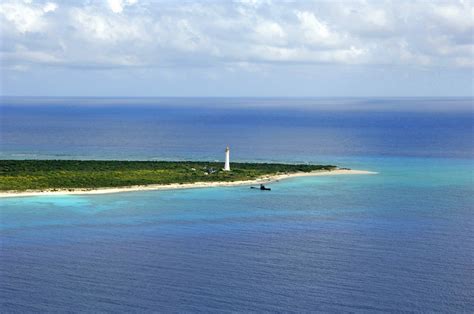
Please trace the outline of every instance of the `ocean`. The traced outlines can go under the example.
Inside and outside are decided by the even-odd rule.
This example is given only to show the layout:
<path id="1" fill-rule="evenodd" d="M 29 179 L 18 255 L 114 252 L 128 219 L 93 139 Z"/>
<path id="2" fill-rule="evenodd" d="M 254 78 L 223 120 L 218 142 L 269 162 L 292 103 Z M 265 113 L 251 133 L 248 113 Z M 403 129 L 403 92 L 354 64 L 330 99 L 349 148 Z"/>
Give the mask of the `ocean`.
<path id="1" fill-rule="evenodd" d="M 287 98 L 11 98 L 0 98 L 0 159 L 115 159 L 138 160 L 223 160 L 225 146 L 231 146 L 231 161 L 322 163 L 379 172 L 375 175 L 351 175 L 294 178 L 270 184 L 271 192 L 254 191 L 244 186 L 162 191 L 147 191 L 97 195 L 38 196 L 0 199 L 0 312 L 63 312 L 68 311 L 107 312 L 395 312 L 474 312 L 474 132 L 473 100 L 468 98 Z"/>

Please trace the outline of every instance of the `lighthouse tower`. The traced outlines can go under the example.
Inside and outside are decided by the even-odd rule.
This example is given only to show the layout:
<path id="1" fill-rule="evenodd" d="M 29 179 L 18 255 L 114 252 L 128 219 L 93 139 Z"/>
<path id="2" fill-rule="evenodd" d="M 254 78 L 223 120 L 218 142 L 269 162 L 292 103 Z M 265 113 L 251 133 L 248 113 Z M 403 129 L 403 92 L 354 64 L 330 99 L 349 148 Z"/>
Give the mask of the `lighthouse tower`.
<path id="1" fill-rule="evenodd" d="M 229 146 L 227 146 L 225 152 L 225 162 L 224 171 L 230 171 L 230 151 Z"/>

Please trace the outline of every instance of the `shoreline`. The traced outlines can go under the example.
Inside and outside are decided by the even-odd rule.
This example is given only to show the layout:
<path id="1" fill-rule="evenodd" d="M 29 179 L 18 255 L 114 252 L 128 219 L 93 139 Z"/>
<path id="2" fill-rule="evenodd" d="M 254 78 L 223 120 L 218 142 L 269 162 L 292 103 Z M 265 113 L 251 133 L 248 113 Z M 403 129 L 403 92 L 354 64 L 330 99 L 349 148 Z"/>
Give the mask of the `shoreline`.
<path id="1" fill-rule="evenodd" d="M 142 191 L 163 190 L 170 190 L 217 187 L 224 187 L 259 184 L 269 183 L 291 178 L 310 176 L 354 175 L 361 174 L 378 174 L 375 172 L 360 170 L 338 169 L 332 170 L 307 172 L 303 172 L 265 176 L 252 180 L 225 182 L 226 181 L 210 182 L 200 182 L 180 184 L 176 183 L 164 185 L 165 184 L 157 184 L 133 186 L 115 187 L 93 188 L 89 189 L 85 188 L 46 190 L 42 191 L 34 190 L 17 192 L 15 191 L 6 191 L 0 192 L 0 198 L 17 197 L 40 196 L 69 195 L 105 194 Z"/>

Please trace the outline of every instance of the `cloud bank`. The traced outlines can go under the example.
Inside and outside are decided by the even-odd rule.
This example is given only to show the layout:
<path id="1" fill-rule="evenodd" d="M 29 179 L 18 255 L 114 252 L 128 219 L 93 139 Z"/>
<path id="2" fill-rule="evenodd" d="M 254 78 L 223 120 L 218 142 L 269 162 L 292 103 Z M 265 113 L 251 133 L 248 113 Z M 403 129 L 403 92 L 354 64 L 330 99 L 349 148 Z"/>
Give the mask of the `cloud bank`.
<path id="1" fill-rule="evenodd" d="M 5 0 L 0 3 L 1 45 L 1 71 L 31 71 L 43 66 L 86 70 L 148 68 L 161 68 L 170 75 L 173 68 L 218 68 L 220 72 L 261 72 L 277 66 L 293 67 L 325 65 L 348 66 L 384 66 L 453 69 L 472 69 L 474 65 L 474 6 L 472 1 L 384 1 L 355 0 L 351 1 L 283 1 L 259 0 L 221 1 L 153 1 L 139 0 L 73 1 Z"/>

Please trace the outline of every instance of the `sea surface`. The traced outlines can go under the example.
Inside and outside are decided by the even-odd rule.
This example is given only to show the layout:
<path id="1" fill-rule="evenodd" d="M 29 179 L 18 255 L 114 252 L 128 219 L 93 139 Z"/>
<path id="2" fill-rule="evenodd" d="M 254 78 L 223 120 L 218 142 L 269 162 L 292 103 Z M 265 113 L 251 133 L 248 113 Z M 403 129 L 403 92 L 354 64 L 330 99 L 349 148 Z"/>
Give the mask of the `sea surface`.
<path id="1" fill-rule="evenodd" d="M 395 312 L 474 312 L 474 125 L 473 100 L 468 98 L 362 98 L 348 99 L 221 98 L 9 98 L 0 98 L 0 159 L 116 159 L 139 160 L 223 160 L 225 145 L 231 146 L 231 161 L 269 161 L 335 164 L 344 167 L 376 171 L 377 175 L 351 175 L 294 178 L 271 184 L 272 192 L 255 191 L 244 186 L 166 191 L 129 192 L 116 194 L 24 197 L 0 199 L 0 312 L 118 312 Z"/>

